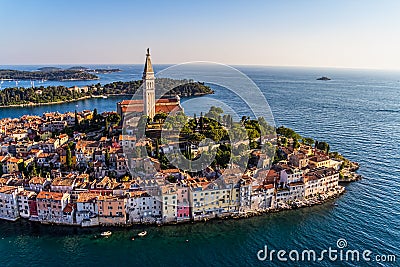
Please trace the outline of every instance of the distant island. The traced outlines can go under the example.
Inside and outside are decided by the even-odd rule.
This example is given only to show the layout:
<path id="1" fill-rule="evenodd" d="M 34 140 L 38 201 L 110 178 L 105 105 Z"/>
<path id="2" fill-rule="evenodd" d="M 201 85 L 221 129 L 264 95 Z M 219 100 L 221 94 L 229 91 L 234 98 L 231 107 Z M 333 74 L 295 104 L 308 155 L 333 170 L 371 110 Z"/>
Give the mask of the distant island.
<path id="1" fill-rule="evenodd" d="M 68 70 L 83 71 L 92 73 L 109 74 L 107 73 L 119 72 L 122 70 L 118 68 L 105 68 L 91 69 L 86 67 L 78 66 L 74 66 L 69 68 L 68 69 Z"/>
<path id="2" fill-rule="evenodd" d="M 57 71 L 61 70 L 61 68 L 55 67 L 42 67 L 37 69 L 40 71 L 45 72 Z"/>
<path id="3" fill-rule="evenodd" d="M 37 71 L 25 71 L 5 69 L 0 69 L 0 79 L 5 80 L 44 80 L 57 81 L 80 80 L 97 80 L 100 78 L 93 74 L 86 71 L 70 69 L 64 70 L 51 67 L 45 67 Z"/>
<path id="4" fill-rule="evenodd" d="M 97 80 L 100 78 L 95 74 L 106 74 L 116 72 L 120 72 L 121 70 L 117 68 L 108 68 L 90 69 L 85 67 L 79 66 L 74 66 L 67 69 L 63 69 L 56 67 L 42 67 L 35 71 L 26 71 L 6 69 L 0 69 L 0 80 L 47 80 L 53 81 L 84 80 Z"/>
<path id="5" fill-rule="evenodd" d="M 38 87 L 30 88 L 17 87 L 7 88 L 0 90 L 0 107 L 27 106 L 32 106 L 50 104 L 57 104 L 61 102 L 70 102 L 95 97 L 99 97 L 115 95 L 131 95 L 135 94 L 142 84 L 142 80 L 136 80 L 134 81 L 123 82 L 121 81 L 102 85 L 98 83 L 94 85 L 78 87 L 78 86 L 69 87 L 63 86 L 50 86 L 46 87 L 42 86 Z M 214 92 L 210 87 L 201 82 L 195 82 L 191 80 L 176 80 L 164 78 L 156 79 L 156 85 L 160 88 L 173 88 L 167 92 L 169 96 L 199 96 L 209 94 L 213 94 Z M 173 84 L 179 84 L 176 86 Z"/>
<path id="6" fill-rule="evenodd" d="M 317 78 L 317 80 L 321 80 L 326 81 L 331 80 L 331 78 L 325 76 L 321 76 L 323 77 Z"/>
<path id="7" fill-rule="evenodd" d="M 116 72 L 120 72 L 121 70 L 122 69 L 114 68 L 112 69 L 95 69 L 91 70 L 89 69 L 86 71 L 95 73 L 106 74 Z"/>

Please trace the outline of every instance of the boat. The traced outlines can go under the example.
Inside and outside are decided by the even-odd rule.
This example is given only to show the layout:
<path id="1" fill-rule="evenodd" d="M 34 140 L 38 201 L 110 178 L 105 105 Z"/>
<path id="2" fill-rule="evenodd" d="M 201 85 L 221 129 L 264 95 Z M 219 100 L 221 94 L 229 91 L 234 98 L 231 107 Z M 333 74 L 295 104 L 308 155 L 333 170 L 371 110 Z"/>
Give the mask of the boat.
<path id="1" fill-rule="evenodd" d="M 145 231 L 138 233 L 139 238 L 140 237 L 143 237 L 147 235 L 147 231 Z"/>
<path id="2" fill-rule="evenodd" d="M 103 99 L 107 99 L 108 97 L 104 95 L 102 97 Z"/>
<path id="3" fill-rule="evenodd" d="M 321 80 L 326 81 L 331 80 L 331 78 L 324 76 L 319 78 L 316 80 Z"/>
<path id="4" fill-rule="evenodd" d="M 102 232 L 101 235 L 101 236 L 106 237 L 110 236 L 112 233 L 111 231 L 104 231 L 106 232 Z"/>

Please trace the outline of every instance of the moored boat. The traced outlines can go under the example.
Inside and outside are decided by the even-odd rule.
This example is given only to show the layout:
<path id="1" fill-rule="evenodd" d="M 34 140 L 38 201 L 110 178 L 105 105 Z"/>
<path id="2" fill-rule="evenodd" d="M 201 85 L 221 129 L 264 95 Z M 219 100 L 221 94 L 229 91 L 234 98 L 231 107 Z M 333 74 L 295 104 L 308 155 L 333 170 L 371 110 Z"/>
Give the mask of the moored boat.
<path id="1" fill-rule="evenodd" d="M 147 235 L 147 231 L 145 231 L 138 233 L 139 238 L 140 237 L 143 237 Z"/>
<path id="2" fill-rule="evenodd" d="M 101 235 L 101 236 L 106 237 L 110 236 L 112 233 L 111 231 L 104 231 L 106 232 L 102 232 Z"/>

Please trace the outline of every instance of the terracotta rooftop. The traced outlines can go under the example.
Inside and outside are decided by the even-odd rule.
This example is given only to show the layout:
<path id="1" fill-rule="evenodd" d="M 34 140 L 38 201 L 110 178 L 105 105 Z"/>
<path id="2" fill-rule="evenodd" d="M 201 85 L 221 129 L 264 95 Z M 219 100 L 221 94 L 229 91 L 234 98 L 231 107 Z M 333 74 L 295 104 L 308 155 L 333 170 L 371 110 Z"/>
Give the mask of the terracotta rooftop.
<path id="1" fill-rule="evenodd" d="M 38 194 L 37 199 L 46 199 L 58 201 L 61 201 L 64 195 L 63 193 L 51 192 L 42 191 Z"/>
<path id="2" fill-rule="evenodd" d="M 46 180 L 46 178 L 40 177 L 34 177 L 29 180 L 29 184 L 38 184 L 42 185 Z"/>
<path id="3" fill-rule="evenodd" d="M 0 188 L 0 193 L 6 194 L 10 194 L 14 192 L 16 192 L 14 191 L 18 188 L 17 187 L 11 186 L 3 186 L 1 187 Z"/>
<path id="4" fill-rule="evenodd" d="M 96 199 L 99 195 L 98 193 L 88 192 L 82 192 L 84 193 L 80 193 L 78 196 L 77 202 L 80 203 L 82 203 L 92 201 Z"/>

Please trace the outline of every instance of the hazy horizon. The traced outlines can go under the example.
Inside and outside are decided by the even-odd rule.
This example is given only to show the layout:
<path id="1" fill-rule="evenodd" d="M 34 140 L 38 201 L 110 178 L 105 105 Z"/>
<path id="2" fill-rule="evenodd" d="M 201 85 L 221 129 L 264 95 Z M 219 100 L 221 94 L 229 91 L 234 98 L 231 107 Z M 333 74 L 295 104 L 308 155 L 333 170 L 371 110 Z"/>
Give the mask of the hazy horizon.
<path id="1" fill-rule="evenodd" d="M 0 44 L 0 64 L 5 65 L 80 65 L 102 64 L 107 65 L 130 64 L 143 64 L 146 48 L 150 47 L 155 64 L 172 64 L 195 61 L 212 61 L 234 66 L 299 67 L 392 70 L 400 70 L 400 18 L 397 14 L 400 9 L 400 1 L 348 1 L 340 0 L 332 2 L 312 1 L 258 1 L 247 3 L 237 1 L 203 2 L 174 1 L 170 2 L 154 1 L 147 3 L 136 1 L 75 1 L 55 2 L 47 0 L 41 0 L 32 2 L 4 0 L 0 2 L 0 21 L 3 28 L 0 34 L 5 38 Z"/>

